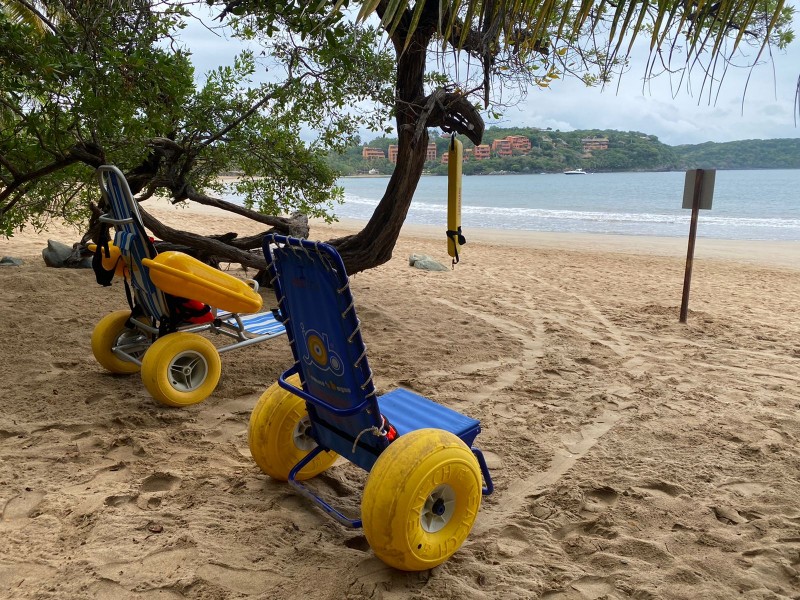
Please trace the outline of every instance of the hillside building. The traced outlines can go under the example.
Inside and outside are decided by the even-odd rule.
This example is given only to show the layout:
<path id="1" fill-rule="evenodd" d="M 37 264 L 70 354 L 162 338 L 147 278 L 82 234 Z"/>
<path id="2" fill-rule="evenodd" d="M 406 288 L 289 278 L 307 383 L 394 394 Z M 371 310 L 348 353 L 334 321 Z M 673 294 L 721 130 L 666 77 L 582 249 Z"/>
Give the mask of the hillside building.
<path id="1" fill-rule="evenodd" d="M 426 152 L 426 161 L 435 161 L 438 155 L 436 143 L 432 142 L 428 144 Z"/>
<path id="2" fill-rule="evenodd" d="M 500 157 L 510 157 L 513 155 L 511 142 L 507 139 L 497 139 L 493 141 L 492 146 L 492 152 L 495 156 Z"/>
<path id="3" fill-rule="evenodd" d="M 581 139 L 582 146 L 584 152 L 590 152 L 598 150 L 604 150 L 608 149 L 609 142 L 608 138 L 591 137 L 593 138 L 585 138 Z"/>
<path id="4" fill-rule="evenodd" d="M 525 136 L 515 136 L 507 136 L 506 139 L 510 142 L 512 150 L 516 153 L 528 153 L 531 149 L 531 143 L 529 138 Z"/>
<path id="5" fill-rule="evenodd" d="M 432 142 L 428 144 L 426 151 L 426 161 L 435 161 L 437 158 L 437 148 L 435 143 Z M 394 144 L 390 144 L 388 148 L 388 160 L 393 164 L 397 164 L 398 149 L 399 151 L 398 145 Z"/>
<path id="6" fill-rule="evenodd" d="M 364 146 L 362 150 L 362 159 L 364 160 L 385 159 L 385 154 L 383 150 L 378 148 L 368 147 L 370 146 Z"/>
<path id="7" fill-rule="evenodd" d="M 491 156 L 491 147 L 487 144 L 480 144 L 482 145 L 475 146 L 473 151 L 474 157 L 477 160 L 489 159 Z"/>

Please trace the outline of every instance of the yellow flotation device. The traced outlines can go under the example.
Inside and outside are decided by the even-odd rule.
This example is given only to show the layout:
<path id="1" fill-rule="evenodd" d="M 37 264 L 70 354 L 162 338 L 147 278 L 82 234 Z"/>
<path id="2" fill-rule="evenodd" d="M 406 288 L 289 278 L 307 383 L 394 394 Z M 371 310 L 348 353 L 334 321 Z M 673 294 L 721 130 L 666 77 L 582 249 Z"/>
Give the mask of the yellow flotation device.
<path id="1" fill-rule="evenodd" d="M 114 270 L 114 275 L 123 276 L 126 264 L 122 257 L 120 248 L 109 242 L 108 245 L 108 253 L 106 253 L 104 247 L 101 256 L 102 267 L 107 271 Z M 86 246 L 93 254 L 97 249 L 97 244 L 91 243 Z"/>
<path id="2" fill-rule="evenodd" d="M 462 234 L 461 227 L 461 219 L 462 189 L 461 181 L 462 177 L 462 167 L 463 145 L 453 132 L 448 152 L 448 186 L 447 245 L 448 254 L 453 258 L 452 265 L 459 263 L 459 247 L 465 244 L 466 240 Z"/>
<path id="3" fill-rule="evenodd" d="M 175 251 L 166 251 L 158 254 L 154 259 L 143 259 L 142 264 L 147 267 L 153 284 L 166 293 L 176 296 L 193 299 L 223 310 L 236 313 L 254 313 L 262 308 L 262 298 L 247 283 L 202 262 L 184 253 Z"/>

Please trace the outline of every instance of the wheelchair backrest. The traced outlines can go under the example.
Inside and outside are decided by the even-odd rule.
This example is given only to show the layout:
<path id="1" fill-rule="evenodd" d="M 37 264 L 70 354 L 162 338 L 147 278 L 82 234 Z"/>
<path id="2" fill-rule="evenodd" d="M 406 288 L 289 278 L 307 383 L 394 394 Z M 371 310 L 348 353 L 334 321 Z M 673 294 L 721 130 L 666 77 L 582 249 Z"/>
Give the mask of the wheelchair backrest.
<path id="1" fill-rule="evenodd" d="M 144 227 L 137 203 L 122 172 L 117 167 L 110 165 L 103 165 L 96 170 L 101 190 L 111 213 L 105 216 L 104 221 L 112 223 L 115 229 L 114 243 L 120 250 L 126 264 L 136 302 L 148 316 L 159 322 L 167 319 L 170 314 L 169 306 L 166 297 L 151 281 L 148 269 L 141 264 L 144 258 L 154 259 L 157 252 Z"/>
<path id="2" fill-rule="evenodd" d="M 307 403 L 309 415 L 321 444 L 336 451 L 363 468 L 369 469 L 378 455 L 388 444 L 386 439 L 376 434 L 383 425 L 364 345 L 347 275 L 340 256 L 331 245 L 272 234 L 265 237 L 264 254 L 268 262 L 278 303 L 304 390 L 317 401 Z"/>

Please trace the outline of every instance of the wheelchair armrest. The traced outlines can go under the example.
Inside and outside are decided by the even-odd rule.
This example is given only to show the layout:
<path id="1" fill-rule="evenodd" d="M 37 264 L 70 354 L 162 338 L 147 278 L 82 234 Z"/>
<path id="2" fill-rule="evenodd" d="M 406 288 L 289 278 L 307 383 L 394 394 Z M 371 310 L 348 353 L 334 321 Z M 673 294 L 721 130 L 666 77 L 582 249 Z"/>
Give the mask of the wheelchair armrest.
<path id="1" fill-rule="evenodd" d="M 349 416 L 357 413 L 368 407 L 372 400 L 368 399 L 353 407 L 344 409 L 338 408 L 323 400 L 312 395 L 288 382 L 287 379 L 291 376 L 300 372 L 299 366 L 297 364 L 292 367 L 280 375 L 278 382 L 280 387 L 300 397 L 314 406 L 328 411 L 337 416 Z"/>

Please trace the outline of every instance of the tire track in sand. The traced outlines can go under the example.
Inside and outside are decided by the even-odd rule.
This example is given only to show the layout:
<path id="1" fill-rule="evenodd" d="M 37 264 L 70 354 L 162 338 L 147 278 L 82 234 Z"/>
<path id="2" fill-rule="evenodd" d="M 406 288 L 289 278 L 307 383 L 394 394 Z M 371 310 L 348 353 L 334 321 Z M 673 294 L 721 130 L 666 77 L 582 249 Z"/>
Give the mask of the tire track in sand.
<path id="1" fill-rule="evenodd" d="M 563 447 L 556 450 L 547 469 L 524 477 L 515 478 L 502 493 L 502 500 L 493 507 L 493 517 L 488 521 L 478 521 L 475 525 L 475 532 L 488 531 L 509 516 L 524 510 L 530 497 L 538 495 L 554 484 L 565 474 L 623 417 L 617 410 L 607 409 L 576 432 L 567 433 L 562 436 Z M 458 305 L 448 300 L 438 298 L 434 301 L 488 323 L 521 342 L 523 349 L 521 361 L 514 361 L 515 366 L 499 377 L 492 383 L 480 387 L 473 395 L 474 400 L 484 400 L 501 390 L 515 385 L 528 365 L 544 357 L 545 325 L 537 310 L 526 301 L 523 306 L 508 303 L 508 309 L 525 310 L 530 326 L 485 312 Z M 606 318 L 596 306 L 586 298 L 558 288 L 543 281 L 539 282 L 577 301 L 606 331 L 608 338 L 588 327 L 577 328 L 581 334 L 594 341 L 609 347 L 622 359 L 629 354 L 629 345 L 623 332 Z M 483 365 L 475 364 L 476 371 Z"/>

